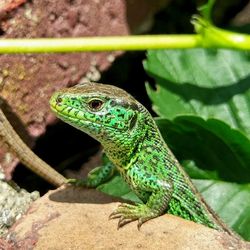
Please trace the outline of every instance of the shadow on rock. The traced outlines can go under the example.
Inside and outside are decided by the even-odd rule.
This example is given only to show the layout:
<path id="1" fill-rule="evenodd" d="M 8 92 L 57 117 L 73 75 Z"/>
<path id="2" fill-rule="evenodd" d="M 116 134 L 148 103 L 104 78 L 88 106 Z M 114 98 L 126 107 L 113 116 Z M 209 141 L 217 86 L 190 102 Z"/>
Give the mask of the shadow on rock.
<path id="1" fill-rule="evenodd" d="M 61 189 L 59 189 L 55 191 L 51 194 L 49 195 L 49 199 L 56 202 L 78 203 L 84 203 L 101 204 L 105 204 L 115 202 L 123 202 L 125 201 L 116 197 L 112 197 L 98 191 L 94 189 L 88 189 L 84 188 L 67 186 Z"/>

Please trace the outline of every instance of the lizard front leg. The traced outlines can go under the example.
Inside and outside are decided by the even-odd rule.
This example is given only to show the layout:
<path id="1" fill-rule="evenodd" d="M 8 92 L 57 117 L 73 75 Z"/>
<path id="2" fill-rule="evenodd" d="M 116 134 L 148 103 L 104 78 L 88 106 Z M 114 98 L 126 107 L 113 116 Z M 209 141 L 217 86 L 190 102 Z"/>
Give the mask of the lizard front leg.
<path id="1" fill-rule="evenodd" d="M 169 202 L 172 196 L 173 190 L 173 186 L 171 181 L 166 180 L 162 180 L 152 174 L 149 174 L 136 166 L 127 172 L 129 182 L 128 180 L 130 186 L 135 192 L 144 202 L 144 204 L 137 204 L 133 205 L 124 203 L 119 206 L 110 216 L 111 219 L 119 218 L 118 227 L 119 228 L 132 221 L 138 220 L 138 230 L 143 223 L 151 219 L 159 216 L 163 214 L 166 210 Z"/>
<path id="2" fill-rule="evenodd" d="M 94 188 L 107 181 L 112 177 L 115 171 L 115 167 L 112 162 L 109 161 L 106 155 L 103 155 L 102 159 L 103 161 L 103 165 L 95 168 L 89 172 L 86 179 L 70 179 L 69 178 L 68 183 L 72 184 L 76 186 L 81 186 L 90 188 Z"/>

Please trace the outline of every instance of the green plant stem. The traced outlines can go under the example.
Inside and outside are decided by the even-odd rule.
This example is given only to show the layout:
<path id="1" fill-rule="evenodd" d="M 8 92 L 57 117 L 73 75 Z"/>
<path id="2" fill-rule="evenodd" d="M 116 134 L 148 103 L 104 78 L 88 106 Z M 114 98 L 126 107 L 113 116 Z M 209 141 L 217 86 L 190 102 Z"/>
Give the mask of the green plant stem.
<path id="1" fill-rule="evenodd" d="M 191 48 L 198 47 L 200 42 L 199 41 L 200 35 L 138 35 L 136 36 L 123 36 L 101 37 L 70 38 L 44 38 L 22 39 L 0 39 L 0 53 L 38 53 L 61 52 L 72 52 L 95 51 L 104 51 L 127 50 L 137 50 L 156 49 L 160 49 L 187 48 Z"/>
<path id="2" fill-rule="evenodd" d="M 241 50 L 250 50 L 250 35 L 243 34 L 235 32 L 224 30 L 220 28 L 215 27 L 212 23 L 205 19 L 199 16 L 195 15 L 194 15 L 191 21 L 192 22 L 197 33 L 201 35 L 201 46 L 205 48 L 225 48 Z"/>
<path id="3" fill-rule="evenodd" d="M 136 50 L 161 49 L 178 49 L 197 48 L 201 47 L 206 48 L 225 48 L 243 50 L 250 50 L 250 35 L 242 34 L 228 31 L 215 27 L 208 21 L 198 16 L 194 16 L 192 20 L 195 29 L 198 34 L 192 35 L 145 35 L 123 36 L 88 37 L 82 38 L 47 38 L 13 39 L 0 39 L 0 53 L 12 54 L 17 53 L 64 53 L 73 52 L 96 51 Z"/>

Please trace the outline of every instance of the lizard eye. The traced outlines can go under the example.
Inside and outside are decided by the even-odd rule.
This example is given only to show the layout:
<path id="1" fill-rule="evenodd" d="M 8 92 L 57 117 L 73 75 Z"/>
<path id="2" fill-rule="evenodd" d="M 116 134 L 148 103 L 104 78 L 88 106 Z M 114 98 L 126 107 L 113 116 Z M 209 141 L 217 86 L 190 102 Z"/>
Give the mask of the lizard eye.
<path id="1" fill-rule="evenodd" d="M 98 99 L 95 99 L 91 100 L 88 104 L 89 108 L 95 111 L 97 111 L 101 109 L 103 105 L 103 101 L 102 101 Z"/>

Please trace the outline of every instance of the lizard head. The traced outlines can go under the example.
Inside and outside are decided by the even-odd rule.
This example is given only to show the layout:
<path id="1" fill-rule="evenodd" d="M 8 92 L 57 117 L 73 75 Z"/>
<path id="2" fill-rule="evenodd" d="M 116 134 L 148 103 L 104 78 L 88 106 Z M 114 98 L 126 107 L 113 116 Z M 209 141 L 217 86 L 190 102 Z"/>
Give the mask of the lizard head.
<path id="1" fill-rule="evenodd" d="M 124 90 L 111 85 L 96 83 L 86 83 L 84 84 L 79 84 L 73 87 L 60 90 L 54 93 L 50 100 L 50 105 L 53 112 L 61 119 L 75 127 L 83 131 L 101 142 L 104 147 L 124 147 L 123 151 L 126 146 L 131 148 L 134 143 L 144 133 L 143 129 L 145 126 L 143 111 L 148 112 L 143 106 Z M 135 129 L 139 127 L 140 125 L 142 129 Z"/>

